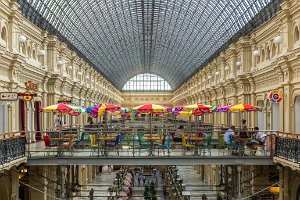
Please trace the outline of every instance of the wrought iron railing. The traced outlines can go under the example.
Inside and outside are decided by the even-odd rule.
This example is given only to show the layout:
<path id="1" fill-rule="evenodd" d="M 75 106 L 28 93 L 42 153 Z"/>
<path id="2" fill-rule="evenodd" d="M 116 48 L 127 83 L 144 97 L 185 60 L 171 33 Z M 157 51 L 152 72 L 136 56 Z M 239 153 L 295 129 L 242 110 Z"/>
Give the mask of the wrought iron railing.
<path id="1" fill-rule="evenodd" d="M 282 158 L 289 161 L 300 164 L 300 135 L 298 134 L 284 133 L 280 132 L 276 138 L 275 147 L 275 156 L 278 157 Z"/>
<path id="2" fill-rule="evenodd" d="M 0 142 L 0 163 L 1 165 L 5 164 L 22 157 L 25 157 L 26 149 L 25 147 L 26 143 L 26 139 L 25 134 L 23 137 L 22 133 L 18 132 L 13 132 L 9 133 L 4 133 L 0 134 L 1 137 Z"/>

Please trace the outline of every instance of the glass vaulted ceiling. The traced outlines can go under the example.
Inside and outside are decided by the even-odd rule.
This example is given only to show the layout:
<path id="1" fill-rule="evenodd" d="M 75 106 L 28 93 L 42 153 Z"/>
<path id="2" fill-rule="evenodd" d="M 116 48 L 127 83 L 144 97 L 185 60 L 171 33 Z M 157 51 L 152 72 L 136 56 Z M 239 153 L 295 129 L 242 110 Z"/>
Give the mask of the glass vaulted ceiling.
<path id="1" fill-rule="evenodd" d="M 176 89 L 185 81 L 223 46 L 238 33 L 246 34 L 274 15 L 279 7 L 279 0 L 100 0 L 20 0 L 21 9 L 24 16 L 53 33 L 58 34 L 64 38 L 108 78 L 119 90 L 130 77 L 143 73 L 151 73 L 159 75 L 169 82 L 172 88 Z M 256 20 L 251 21 L 255 16 Z"/>

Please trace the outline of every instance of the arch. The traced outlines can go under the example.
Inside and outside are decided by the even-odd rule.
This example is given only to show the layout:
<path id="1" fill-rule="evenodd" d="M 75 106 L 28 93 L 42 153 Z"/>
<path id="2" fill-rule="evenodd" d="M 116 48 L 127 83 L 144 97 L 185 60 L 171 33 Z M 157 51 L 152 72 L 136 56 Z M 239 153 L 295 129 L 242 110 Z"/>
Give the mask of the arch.
<path id="1" fill-rule="evenodd" d="M 8 176 L 2 175 L 0 177 L 0 183 L 1 181 L 0 188 L 0 199 L 10 199 L 10 194 L 9 196 L 11 184 L 10 183 Z"/>
<path id="2" fill-rule="evenodd" d="M 295 126 L 295 133 L 300 133 L 300 96 L 296 96 L 294 105 L 295 107 L 295 124 L 294 122 Z"/>
<path id="3" fill-rule="evenodd" d="M 294 30 L 294 45 L 298 40 L 299 42 L 299 30 L 297 26 L 296 26 Z"/>
<path id="4" fill-rule="evenodd" d="M 143 73 L 145 74 L 140 74 L 133 77 L 126 82 L 122 89 L 124 91 L 169 91 L 172 89 L 171 88 L 168 82 L 164 79 L 161 77 L 157 75 L 148 73 Z"/>

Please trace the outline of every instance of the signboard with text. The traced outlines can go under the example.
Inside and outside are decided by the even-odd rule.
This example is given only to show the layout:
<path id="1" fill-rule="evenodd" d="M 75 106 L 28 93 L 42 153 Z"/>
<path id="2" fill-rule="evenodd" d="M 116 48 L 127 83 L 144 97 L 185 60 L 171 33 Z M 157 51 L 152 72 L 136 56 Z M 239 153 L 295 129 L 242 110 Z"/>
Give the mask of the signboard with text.
<path id="1" fill-rule="evenodd" d="M 18 98 L 18 93 L 14 92 L 1 92 L 0 95 L 0 100 L 3 101 L 16 101 Z"/>

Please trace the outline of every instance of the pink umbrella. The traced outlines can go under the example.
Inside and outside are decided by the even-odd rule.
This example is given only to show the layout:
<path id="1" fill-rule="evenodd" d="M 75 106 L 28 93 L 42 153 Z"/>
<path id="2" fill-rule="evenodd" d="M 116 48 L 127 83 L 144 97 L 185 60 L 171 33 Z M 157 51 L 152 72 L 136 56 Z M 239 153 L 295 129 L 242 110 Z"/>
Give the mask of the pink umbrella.
<path id="1" fill-rule="evenodd" d="M 132 178 L 132 175 L 129 173 L 128 172 L 126 176 L 128 176 Z"/>
<path id="2" fill-rule="evenodd" d="M 131 183 L 127 182 L 129 181 L 124 181 L 123 183 L 124 185 L 129 187 L 130 185 L 131 187 Z"/>
<path id="3" fill-rule="evenodd" d="M 226 112 L 231 111 L 229 109 L 233 106 L 231 105 L 227 105 L 225 106 L 220 106 L 215 109 L 214 112 Z"/>

